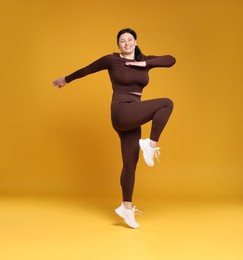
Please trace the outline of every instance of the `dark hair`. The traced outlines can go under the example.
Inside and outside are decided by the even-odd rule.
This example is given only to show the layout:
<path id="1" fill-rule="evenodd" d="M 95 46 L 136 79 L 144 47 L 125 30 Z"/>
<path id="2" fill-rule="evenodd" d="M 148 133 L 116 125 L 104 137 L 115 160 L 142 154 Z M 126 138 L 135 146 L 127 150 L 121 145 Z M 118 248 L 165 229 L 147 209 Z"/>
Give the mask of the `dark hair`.
<path id="1" fill-rule="evenodd" d="M 129 28 L 125 28 L 125 29 L 120 30 L 117 35 L 117 44 L 119 44 L 119 40 L 121 35 L 125 33 L 130 33 L 132 36 L 133 34 L 133 36 L 135 40 L 137 39 L 137 35 L 135 31 Z M 136 44 L 135 51 L 135 60 L 137 61 L 141 61 L 142 59 L 142 53 L 138 46 Z"/>

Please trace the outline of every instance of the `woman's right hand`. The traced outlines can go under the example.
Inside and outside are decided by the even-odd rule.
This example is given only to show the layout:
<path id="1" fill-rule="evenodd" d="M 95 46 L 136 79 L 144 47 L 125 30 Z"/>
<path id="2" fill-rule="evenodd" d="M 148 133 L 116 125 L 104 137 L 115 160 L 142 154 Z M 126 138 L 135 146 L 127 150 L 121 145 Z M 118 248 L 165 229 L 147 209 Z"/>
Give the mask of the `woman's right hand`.
<path id="1" fill-rule="evenodd" d="M 59 88 L 63 87 L 68 83 L 66 82 L 64 77 L 60 77 L 62 78 L 59 78 L 53 81 L 53 85 L 58 87 Z"/>

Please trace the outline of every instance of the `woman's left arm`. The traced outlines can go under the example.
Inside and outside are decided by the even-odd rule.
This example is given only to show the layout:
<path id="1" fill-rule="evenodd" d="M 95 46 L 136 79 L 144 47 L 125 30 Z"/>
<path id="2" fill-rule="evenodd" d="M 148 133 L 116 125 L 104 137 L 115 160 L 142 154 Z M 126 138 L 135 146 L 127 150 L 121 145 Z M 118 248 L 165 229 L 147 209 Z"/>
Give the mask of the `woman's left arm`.
<path id="1" fill-rule="evenodd" d="M 176 62 L 176 60 L 173 56 L 169 55 L 165 55 L 161 56 L 146 56 L 146 66 L 150 67 L 148 68 L 161 67 L 169 67 L 173 66 Z"/>
<path id="2" fill-rule="evenodd" d="M 149 68 L 160 67 L 170 67 L 174 65 L 176 61 L 176 60 L 173 56 L 169 55 L 165 55 L 163 56 L 147 56 L 145 57 L 145 61 L 126 62 L 125 64 L 128 66 L 149 67 Z"/>

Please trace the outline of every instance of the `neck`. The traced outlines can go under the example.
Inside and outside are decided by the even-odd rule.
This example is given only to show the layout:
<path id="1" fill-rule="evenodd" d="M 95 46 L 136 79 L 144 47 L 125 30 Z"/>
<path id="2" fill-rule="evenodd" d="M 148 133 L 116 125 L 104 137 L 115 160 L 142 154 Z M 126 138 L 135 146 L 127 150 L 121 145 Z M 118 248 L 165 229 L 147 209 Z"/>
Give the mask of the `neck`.
<path id="1" fill-rule="evenodd" d="M 134 59 L 134 53 L 130 54 L 125 54 L 121 53 L 120 56 L 123 58 L 130 59 Z"/>

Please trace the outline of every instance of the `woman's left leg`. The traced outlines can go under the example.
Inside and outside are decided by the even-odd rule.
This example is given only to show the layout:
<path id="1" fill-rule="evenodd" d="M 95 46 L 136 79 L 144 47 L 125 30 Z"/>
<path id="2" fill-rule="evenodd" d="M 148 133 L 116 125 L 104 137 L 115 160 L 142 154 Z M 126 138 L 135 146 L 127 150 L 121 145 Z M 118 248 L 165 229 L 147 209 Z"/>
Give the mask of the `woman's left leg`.
<path id="1" fill-rule="evenodd" d="M 119 106 L 119 104 L 114 107 L 112 115 L 112 120 L 114 128 L 123 131 L 136 128 L 141 126 L 146 123 L 152 120 L 152 126 L 151 130 L 150 139 L 156 142 L 158 142 L 160 136 L 172 112 L 173 108 L 173 103 L 171 99 L 165 98 L 159 98 L 157 99 L 148 100 L 144 101 L 132 102 L 125 103 Z"/>
<path id="2" fill-rule="evenodd" d="M 136 128 L 152 120 L 152 126 L 150 135 L 150 139 L 148 138 L 139 140 L 139 144 L 143 152 L 143 156 L 146 163 L 150 167 L 154 166 L 154 156 L 158 159 L 159 153 L 159 148 L 157 147 L 157 143 L 162 132 L 172 112 L 173 108 L 173 103 L 171 99 L 165 98 L 159 98 L 157 99 L 142 101 L 137 100 L 133 102 L 126 102 L 122 103 L 117 102 L 113 102 L 112 111 L 112 119 L 113 127 L 118 130 L 123 131 Z"/>

